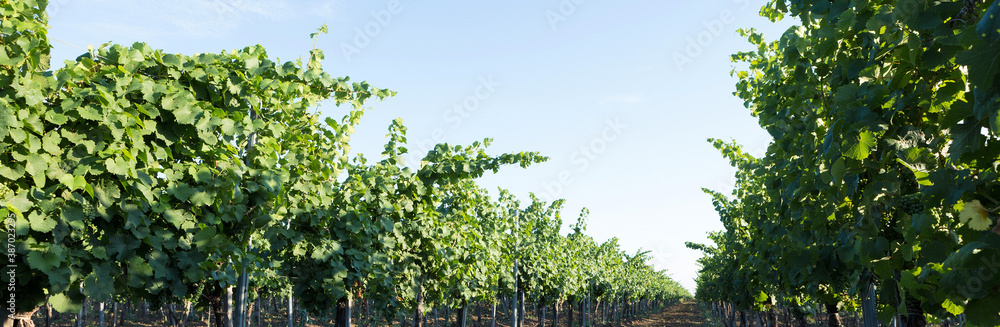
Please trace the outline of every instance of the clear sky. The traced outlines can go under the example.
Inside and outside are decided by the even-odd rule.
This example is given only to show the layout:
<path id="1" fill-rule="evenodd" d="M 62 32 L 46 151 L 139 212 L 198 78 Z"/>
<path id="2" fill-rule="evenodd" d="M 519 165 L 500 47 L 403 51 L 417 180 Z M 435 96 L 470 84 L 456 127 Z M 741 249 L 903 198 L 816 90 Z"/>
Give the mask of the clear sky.
<path id="1" fill-rule="evenodd" d="M 407 125 L 411 151 L 422 155 L 435 143 L 467 144 L 488 137 L 494 139 L 492 153 L 537 150 L 552 160 L 525 170 L 513 166 L 481 179 L 482 186 L 508 188 L 527 202 L 529 191 L 547 199 L 565 198 L 564 224 L 572 223 L 583 206 L 591 210 L 587 233 L 600 242 L 616 236 L 626 251 L 650 250 L 657 269 L 666 269 L 683 285 L 693 291 L 699 253 L 685 248 L 684 241 L 707 242 L 706 232 L 723 228 L 701 186 L 728 193 L 732 188 L 734 170 L 705 140 L 710 137 L 736 140 L 754 155 L 762 154 L 770 139 L 735 96 L 729 54 L 751 48 L 736 32 L 737 27 L 755 27 L 773 40 L 790 24 L 774 24 L 757 16 L 762 0 L 676 1 L 521 0 L 509 1 L 455 1 L 173 0 L 51 0 L 49 8 L 54 69 L 83 52 L 78 48 L 110 42 L 128 45 L 137 41 L 175 53 L 221 52 L 261 43 L 271 56 L 287 61 L 306 56 L 312 45 L 308 35 L 325 23 L 330 34 L 322 36 L 317 46 L 326 53 L 325 68 L 334 76 L 345 76 L 399 92 L 396 97 L 372 104 L 351 142 L 353 152 L 378 159 L 390 121 L 400 116 Z M 340 118 L 345 111 L 330 104 L 321 108 L 325 114 Z"/>

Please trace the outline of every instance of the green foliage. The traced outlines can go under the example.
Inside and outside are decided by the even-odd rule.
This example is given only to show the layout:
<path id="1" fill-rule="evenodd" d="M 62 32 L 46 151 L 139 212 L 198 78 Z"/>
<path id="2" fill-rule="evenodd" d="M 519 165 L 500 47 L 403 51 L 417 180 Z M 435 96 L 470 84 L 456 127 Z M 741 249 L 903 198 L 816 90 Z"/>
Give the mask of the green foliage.
<path id="1" fill-rule="evenodd" d="M 467 146 L 436 145 L 414 169 L 404 166 L 406 128 L 399 119 L 392 122 L 382 160 L 370 164 L 360 155 L 351 160 L 348 140 L 363 116 L 365 103 L 393 96 L 394 92 L 332 76 L 322 68 L 323 51 L 312 48 L 308 62 L 276 62 L 259 45 L 221 53 L 169 54 L 140 42 L 129 46 L 106 44 L 65 63 L 64 67 L 50 72 L 44 1 L 1 1 L 0 40 L 0 215 L 14 217 L 16 233 L 17 312 L 29 312 L 49 297 L 56 311 L 79 311 L 83 299 L 148 301 L 154 309 L 164 304 L 190 301 L 201 307 L 237 281 L 240 270 L 250 274 L 250 297 L 293 292 L 305 309 L 318 314 L 347 298 L 373 299 L 385 310 L 414 309 L 422 304 L 460 306 L 474 300 L 495 301 L 500 294 L 511 294 L 514 277 L 532 297 L 546 302 L 578 301 L 589 294 L 614 299 L 664 300 L 690 296 L 663 271 L 654 271 L 646 254 L 625 255 L 614 240 L 598 245 L 585 234 L 585 211 L 569 236 L 560 235 L 562 200 L 547 205 L 534 197 L 526 210 L 505 190 L 496 201 L 473 180 L 506 165 L 525 167 L 548 160 L 536 152 L 487 155 L 490 138 Z M 315 108 L 325 100 L 347 108 L 340 119 L 323 118 Z M 514 260 L 521 260 L 526 268 L 516 277 L 508 270 Z M 311 35 L 314 43 L 328 29 L 324 26 Z"/>
<path id="2" fill-rule="evenodd" d="M 4 2 L 4 50 L 9 61 L 3 67 L 4 85 L 2 99 L 5 114 L 0 156 L 4 162 L 3 184 L 8 191 L 0 201 L 13 206 L 26 216 L 30 230 L 19 234 L 24 243 L 17 252 L 31 270 L 17 276 L 24 280 L 43 278 L 35 287 L 19 289 L 19 310 L 39 305 L 46 295 L 82 291 L 84 295 L 102 300 L 121 292 L 158 304 L 196 298 L 195 286 L 209 281 L 230 285 L 236 281 L 234 262 L 240 262 L 252 235 L 266 235 L 288 214 L 310 209 L 306 204 L 329 202 L 326 190 L 347 161 L 347 138 L 360 118 L 361 106 L 371 97 L 383 98 L 393 93 L 328 75 L 319 65 L 272 62 L 260 46 L 216 54 L 181 55 L 164 53 L 139 42 L 131 46 L 105 45 L 52 73 L 47 73 L 47 45 L 44 38 L 44 3 Z M 329 119 L 325 125 L 311 108 L 326 99 L 355 108 L 339 122 Z M 80 297 L 64 296 L 65 301 L 79 301 Z M 75 304 L 57 307 L 73 309 Z"/>
<path id="3" fill-rule="evenodd" d="M 997 179 L 1000 154 L 997 119 L 1000 70 L 995 63 L 1000 49 L 1000 3 L 899 1 L 864 2 L 792 1 L 773 0 L 760 13 L 774 20 L 787 16 L 800 20 L 775 41 L 768 42 L 755 30 L 740 30 L 756 49 L 732 55 L 734 61 L 746 64 L 732 74 L 739 78 L 736 94 L 774 139 L 763 158 L 744 158 L 730 145 L 713 142 L 738 170 L 733 198 L 710 192 L 727 231 L 710 235 L 716 246 L 693 246 L 706 252 L 697 295 L 704 301 L 729 301 L 743 308 L 768 306 L 775 301 L 793 307 L 810 301 L 853 304 L 871 280 L 888 295 L 879 298 L 887 319 L 898 313 L 924 313 L 943 319 L 969 308 L 992 308 L 972 314 L 965 310 L 972 325 L 995 325 L 997 282 L 981 278 L 975 292 L 963 286 L 980 267 L 992 265 L 987 256 L 998 251 L 998 244 L 976 241 L 996 232 L 980 233 L 960 223 L 958 209 L 967 203 L 985 203 L 984 211 L 997 212 L 1000 186 Z M 731 288 L 745 291 L 734 295 Z"/>

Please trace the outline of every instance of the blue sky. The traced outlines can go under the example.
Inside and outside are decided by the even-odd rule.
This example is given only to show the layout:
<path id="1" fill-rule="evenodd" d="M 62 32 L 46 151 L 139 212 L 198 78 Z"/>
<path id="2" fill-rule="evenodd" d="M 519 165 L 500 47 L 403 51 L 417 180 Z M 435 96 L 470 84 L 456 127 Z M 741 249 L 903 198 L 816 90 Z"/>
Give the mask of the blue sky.
<path id="1" fill-rule="evenodd" d="M 378 159 L 390 120 L 403 117 L 415 162 L 434 143 L 466 144 L 488 137 L 494 139 L 492 152 L 539 151 L 552 160 L 528 169 L 510 167 L 479 181 L 484 187 L 506 187 L 526 201 L 529 191 L 547 199 L 567 198 L 564 223 L 572 223 L 583 206 L 591 210 L 587 233 L 601 241 L 617 236 L 625 250 L 650 249 L 655 267 L 666 270 L 693 292 L 699 253 L 684 248 L 684 241 L 707 242 L 706 232 L 723 228 L 701 186 L 725 192 L 731 191 L 734 171 L 705 140 L 710 137 L 737 140 L 753 154 L 762 154 L 770 139 L 735 96 L 729 54 L 751 48 L 734 30 L 753 26 L 772 39 L 781 34 L 790 23 L 773 24 L 757 16 L 762 0 L 688 1 L 601 1 L 593 0 L 439 1 L 189 0 L 165 1 L 139 0 L 49 0 L 53 68 L 83 52 L 78 48 L 110 42 L 128 45 L 138 40 L 165 51 L 189 54 L 236 49 L 255 44 L 265 45 L 269 55 L 286 61 L 306 56 L 313 43 L 307 37 L 325 22 L 330 31 L 316 45 L 326 53 L 325 67 L 333 76 L 346 76 L 399 92 L 396 97 L 372 104 L 351 142 L 353 152 Z M 321 108 L 324 114 L 340 117 L 345 111 L 330 104 Z"/>

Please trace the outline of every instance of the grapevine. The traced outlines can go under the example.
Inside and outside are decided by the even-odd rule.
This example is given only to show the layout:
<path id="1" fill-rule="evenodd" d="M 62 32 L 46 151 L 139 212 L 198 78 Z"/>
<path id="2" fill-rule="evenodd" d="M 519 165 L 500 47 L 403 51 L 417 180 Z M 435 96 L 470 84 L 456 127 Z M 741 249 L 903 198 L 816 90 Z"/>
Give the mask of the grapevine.
<path id="1" fill-rule="evenodd" d="M 539 303 L 582 303 L 595 299 L 625 304 L 667 302 L 691 296 L 664 271 L 656 271 L 643 251 L 630 256 L 613 240 L 599 244 L 585 235 L 582 220 L 572 235 L 559 235 L 561 199 L 547 204 L 534 197 L 526 208 L 505 191 L 498 200 L 474 182 L 476 178 L 512 165 L 527 167 L 548 160 L 536 152 L 489 154 L 490 138 L 467 145 L 437 144 L 417 170 L 405 165 L 406 128 L 400 119 L 392 121 L 381 161 L 350 154 L 348 141 L 370 103 L 392 97 L 395 92 L 330 74 L 322 65 L 323 51 L 312 49 L 306 62 L 275 62 L 261 46 L 192 55 L 168 53 L 140 42 L 130 45 L 104 44 L 78 57 L 67 66 L 50 71 L 45 1 L 0 0 L 3 22 L 0 37 L 0 213 L 15 214 L 19 243 L 16 247 L 16 301 L 9 303 L 21 325 L 46 301 L 58 312 L 81 312 L 84 301 L 148 303 L 150 310 L 187 302 L 200 310 L 211 310 L 215 327 L 227 325 L 223 307 L 246 308 L 248 303 L 225 302 L 227 290 L 237 294 L 293 295 L 300 311 L 320 315 L 335 309 L 338 322 L 347 323 L 352 301 L 373 301 L 383 317 L 411 312 L 418 317 L 432 307 L 459 307 L 477 301 L 493 303 L 522 294 Z M 339 106 L 334 117 L 321 117 L 315 107 L 325 100 Z M 508 269 L 516 260 L 526 268 L 516 276 Z"/>
<path id="2" fill-rule="evenodd" d="M 920 214 L 924 211 L 924 207 L 922 202 L 920 198 L 921 194 L 917 193 L 913 193 L 902 197 L 900 200 L 900 209 L 908 215 Z"/>
<path id="3" fill-rule="evenodd" d="M 868 307 L 883 324 L 895 319 L 906 326 L 923 326 L 930 321 L 966 318 L 970 325 L 1000 326 L 1000 280 L 990 279 L 971 292 L 965 283 L 988 271 L 984 266 L 999 250 L 995 212 L 987 216 L 981 199 L 997 198 L 1000 185 L 998 162 L 1000 123 L 1000 71 L 995 69 L 1000 51 L 1000 1 L 923 2 L 919 1 L 772 1 L 763 7 L 760 15 L 774 22 L 790 16 L 797 24 L 770 42 L 754 29 L 738 30 L 751 43 L 752 49 L 732 55 L 733 60 L 747 65 L 732 72 L 738 79 L 735 93 L 774 140 L 760 158 L 744 156 L 737 145 L 711 141 L 738 170 L 736 189 L 730 196 L 709 191 L 726 231 L 709 235 L 716 245 L 691 245 L 705 252 L 696 296 L 703 301 L 741 310 L 769 310 L 778 305 L 803 313 L 823 305 L 832 327 L 839 324 L 840 310 Z M 877 297 L 866 293 L 874 286 Z"/>

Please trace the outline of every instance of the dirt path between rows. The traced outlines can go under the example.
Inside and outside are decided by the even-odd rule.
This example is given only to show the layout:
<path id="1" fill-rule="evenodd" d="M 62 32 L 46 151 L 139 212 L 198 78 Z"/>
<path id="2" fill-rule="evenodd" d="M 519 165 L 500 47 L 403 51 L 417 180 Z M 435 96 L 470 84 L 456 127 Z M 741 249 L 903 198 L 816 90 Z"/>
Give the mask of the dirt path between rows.
<path id="1" fill-rule="evenodd" d="M 622 324 L 621 327 L 675 327 L 702 326 L 706 323 L 696 302 L 690 301 L 673 305 L 664 309 L 664 311 L 652 314 L 647 317 Z"/>

